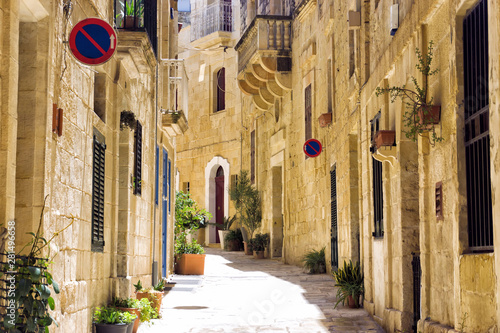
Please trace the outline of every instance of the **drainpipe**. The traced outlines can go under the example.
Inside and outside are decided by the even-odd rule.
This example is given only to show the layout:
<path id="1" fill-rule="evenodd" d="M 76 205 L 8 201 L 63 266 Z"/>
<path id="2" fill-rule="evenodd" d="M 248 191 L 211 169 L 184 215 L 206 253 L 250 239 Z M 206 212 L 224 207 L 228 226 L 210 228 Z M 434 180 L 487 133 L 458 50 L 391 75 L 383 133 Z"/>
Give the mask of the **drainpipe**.
<path id="1" fill-rule="evenodd" d="M 152 274 L 152 286 L 156 285 L 158 282 L 158 263 L 156 260 L 156 215 L 157 205 L 155 201 L 153 204 L 153 251 Z M 156 161 L 159 160 L 159 156 L 157 156 L 157 150 L 156 148 L 158 144 L 157 139 L 158 115 L 158 61 L 156 65 L 155 86 L 155 119 L 154 134 L 154 138 L 155 146 L 154 144 L 155 165 L 155 169 L 159 163 L 157 165 Z M 156 178 L 156 174 L 160 170 L 155 170 L 155 178 Z M 158 188 L 156 188 L 156 180 L 155 182 L 155 191 L 158 191 Z M 153 195 L 153 200 L 155 200 L 155 195 Z"/>

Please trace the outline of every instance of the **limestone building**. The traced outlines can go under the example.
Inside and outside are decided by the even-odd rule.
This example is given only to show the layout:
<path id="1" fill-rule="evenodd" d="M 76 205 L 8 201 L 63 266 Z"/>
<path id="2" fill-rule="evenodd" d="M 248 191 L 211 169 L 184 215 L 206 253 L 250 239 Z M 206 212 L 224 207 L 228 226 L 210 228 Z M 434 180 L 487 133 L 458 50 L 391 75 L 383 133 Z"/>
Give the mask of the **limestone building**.
<path id="1" fill-rule="evenodd" d="M 25 232 L 36 232 L 43 208 L 42 232 L 47 238 L 73 221 L 71 226 L 54 239 L 59 251 L 50 268 L 55 280 L 59 282 L 61 293 L 55 296 L 56 308 L 53 314 L 61 327 L 51 327 L 51 332 L 91 332 L 92 309 L 110 302 L 112 296 L 127 297 L 133 293 L 132 283 L 140 279 L 146 287 L 171 272 L 173 259 L 173 220 L 174 176 L 176 154 L 175 139 L 186 127 L 187 108 L 183 108 L 187 91 L 181 62 L 175 61 L 177 45 L 177 1 L 148 1 L 94 0 L 7 0 L 0 4 L 0 54 L 1 58 L 0 137 L 0 224 L 16 221 L 16 243 L 18 251 L 30 238 Z M 109 61 L 99 66 L 88 66 L 77 61 L 70 51 L 69 41 L 71 29 L 80 21 L 91 16 L 110 22 L 117 32 L 116 53 Z M 132 15 L 124 15 L 135 4 L 137 8 Z"/>
<path id="2" fill-rule="evenodd" d="M 238 54 L 238 84 L 242 92 L 242 168 L 251 171 L 254 182 L 263 195 L 263 231 L 271 234 L 273 255 L 282 253 L 284 262 L 298 264 L 307 251 L 326 247 L 329 269 L 335 269 L 346 260 L 361 260 L 365 278 L 364 307 L 390 332 L 412 331 L 447 332 L 451 328 L 458 330 L 463 321 L 467 332 L 497 332 L 500 319 L 499 269 L 497 220 L 500 204 L 495 201 L 498 190 L 499 136 L 490 129 L 498 128 L 499 64 L 500 3 L 495 0 L 393 0 L 347 1 L 308 0 L 298 1 L 240 0 L 241 36 L 235 47 Z M 433 50 L 431 69 L 440 69 L 428 79 L 428 101 L 440 106 L 440 118 L 413 141 L 404 134 L 412 129 L 404 121 L 406 107 L 399 98 L 392 103 L 389 94 L 376 95 L 376 87 L 399 86 L 414 89 L 413 76 L 420 85 L 426 77 L 418 70 L 418 51 L 426 57 L 431 46 Z M 316 138 L 324 145 L 319 157 L 307 158 L 303 151 L 305 140 Z M 375 147 L 375 138 L 380 130 L 393 131 L 395 137 L 387 146 Z M 444 140 L 434 143 L 432 132 Z"/>
<path id="3" fill-rule="evenodd" d="M 237 66 L 237 52 L 233 49 L 239 37 L 239 2 L 228 0 L 191 0 L 190 24 L 185 19 L 179 38 L 179 58 L 184 60 L 189 84 L 189 104 L 190 114 L 189 129 L 177 141 L 177 163 L 179 170 L 179 189 L 190 192 L 193 199 L 212 214 L 211 222 L 222 223 L 222 218 L 236 214 L 229 197 L 229 188 L 240 172 L 241 158 L 241 132 L 245 125 L 241 118 L 241 93 L 236 82 Z M 210 225 L 199 232 L 198 239 L 202 244 L 219 243 L 219 236 L 215 225 Z"/>

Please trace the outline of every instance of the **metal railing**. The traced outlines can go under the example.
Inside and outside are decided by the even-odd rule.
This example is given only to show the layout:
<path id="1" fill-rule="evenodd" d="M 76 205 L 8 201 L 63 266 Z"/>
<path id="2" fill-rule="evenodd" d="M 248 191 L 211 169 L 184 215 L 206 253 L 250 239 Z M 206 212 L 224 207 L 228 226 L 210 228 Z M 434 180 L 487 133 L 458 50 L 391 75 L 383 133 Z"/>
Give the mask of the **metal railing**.
<path id="1" fill-rule="evenodd" d="M 239 60 L 239 72 L 241 72 L 246 66 L 255 52 L 259 50 L 270 51 L 278 51 L 283 55 L 288 52 L 291 52 L 292 17 L 274 16 L 256 16 L 235 47 L 238 52 Z"/>
<path id="2" fill-rule="evenodd" d="M 234 29 L 234 15 L 236 12 L 236 8 L 231 2 L 217 1 L 217 2 L 192 12 L 191 15 L 191 42 L 218 31 L 227 32 L 232 32 Z"/>
<path id="3" fill-rule="evenodd" d="M 146 31 L 155 55 L 157 55 L 157 5 L 156 1 L 132 0 L 115 0 L 114 4 L 115 16 L 115 27 L 120 30 L 139 31 Z"/>

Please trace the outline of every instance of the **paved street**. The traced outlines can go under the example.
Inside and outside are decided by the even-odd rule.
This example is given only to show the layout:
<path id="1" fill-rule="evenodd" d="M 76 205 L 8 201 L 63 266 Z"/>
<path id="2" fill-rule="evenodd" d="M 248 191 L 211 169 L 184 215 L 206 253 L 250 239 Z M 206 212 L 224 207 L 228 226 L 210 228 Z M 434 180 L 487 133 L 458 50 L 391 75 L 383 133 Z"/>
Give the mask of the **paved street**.
<path id="1" fill-rule="evenodd" d="M 240 252 L 226 252 L 219 249 L 207 249 L 205 268 L 205 276 L 174 276 L 177 285 L 164 297 L 162 305 L 162 318 L 150 326 L 142 324 L 138 333 L 150 333 L 225 332 L 229 333 L 274 332 L 304 333 L 329 332 L 384 332 L 368 315 L 363 309 L 348 309 L 339 305 L 338 309 L 334 309 L 335 299 L 334 281 L 327 275 L 311 275 L 303 273 L 301 268 L 290 265 L 286 265 L 274 260 L 257 260 Z"/>

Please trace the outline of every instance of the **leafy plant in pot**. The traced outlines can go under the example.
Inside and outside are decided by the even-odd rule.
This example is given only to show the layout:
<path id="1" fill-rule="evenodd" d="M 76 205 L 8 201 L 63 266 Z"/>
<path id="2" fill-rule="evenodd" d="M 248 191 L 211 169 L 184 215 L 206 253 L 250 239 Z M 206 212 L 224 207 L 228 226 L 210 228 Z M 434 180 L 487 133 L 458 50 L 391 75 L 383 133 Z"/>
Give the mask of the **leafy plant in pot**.
<path id="1" fill-rule="evenodd" d="M 254 238 L 250 240 L 251 248 L 252 246 L 254 258 L 260 259 L 264 259 L 265 255 L 265 250 L 269 243 L 269 236 L 266 232 L 266 234 L 257 233 Z"/>
<path id="2" fill-rule="evenodd" d="M 261 226 L 262 221 L 261 198 L 259 192 L 251 183 L 246 170 L 241 170 L 237 183 L 230 191 L 231 200 L 233 201 L 239 217 L 239 221 L 245 226 L 249 233 L 248 237 L 252 240 L 255 230 Z M 252 254 L 249 244 L 245 243 L 245 254 Z"/>
<path id="3" fill-rule="evenodd" d="M 43 237 L 42 231 L 44 208 L 48 196 L 46 196 L 40 216 L 39 224 L 36 233 L 31 232 L 27 233 L 33 238 L 18 253 L 14 255 L 14 232 L 15 222 L 7 222 L 7 228 L 0 228 L 0 236 L 6 236 L 5 242 L 0 243 L 0 277 L 6 284 L 0 283 L 6 292 L 4 296 L 0 295 L 9 305 L 8 311 L 0 320 L 0 327 L 6 332 L 49 332 L 49 327 L 53 323 L 58 325 L 48 309 L 55 310 L 55 301 L 51 295 L 51 287 L 57 295 L 60 291 L 59 286 L 48 269 L 58 251 L 56 246 L 51 242 L 73 223 L 74 217 L 62 216 L 72 220 L 65 228 L 53 234 L 49 240 Z M 23 255 L 25 249 L 29 250 L 28 254 Z"/>
<path id="4" fill-rule="evenodd" d="M 440 120 L 440 106 L 433 105 L 433 97 L 428 96 L 428 85 L 429 77 L 438 73 L 439 69 L 431 70 L 431 65 L 433 57 L 433 41 L 430 41 L 426 55 L 422 53 L 417 47 L 415 51 L 418 59 L 416 67 L 423 77 L 423 83 L 421 86 L 413 75 L 411 78 L 414 86 L 414 91 L 404 85 L 400 87 L 396 86 L 378 87 L 376 89 L 376 97 L 385 94 L 389 94 L 392 103 L 399 97 L 406 107 L 403 116 L 404 132 L 407 138 L 416 141 L 418 136 L 430 130 L 431 134 L 429 140 L 432 145 L 445 139 L 442 136 L 437 134 L 433 125 L 438 124 Z"/>
<path id="5" fill-rule="evenodd" d="M 118 11 L 116 15 L 116 23 L 118 27 L 122 28 L 131 29 L 136 28 L 143 27 L 144 23 L 144 5 L 143 0 L 114 0 L 117 1 L 117 7 Z"/>
<path id="6" fill-rule="evenodd" d="M 342 268 L 332 272 L 336 282 L 336 287 L 338 287 L 337 294 L 337 302 L 335 305 L 335 309 L 341 302 L 343 305 L 347 302 L 350 308 L 358 308 L 360 304 L 359 302 L 360 296 L 364 293 L 363 276 L 359 262 L 353 263 L 350 259 L 349 262 L 345 261 Z"/>
<path id="7" fill-rule="evenodd" d="M 175 228 L 174 233 L 175 243 L 174 250 L 176 263 L 175 268 L 177 274 L 192 275 L 204 275 L 204 269 L 205 257 L 203 247 L 194 240 L 188 243 L 187 235 L 195 232 L 201 227 L 205 227 L 208 220 L 212 217 L 210 213 L 203 209 L 199 208 L 195 200 L 190 198 L 190 194 L 180 191 L 176 193 L 175 214 Z"/>
<path id="8" fill-rule="evenodd" d="M 150 301 L 151 305 L 156 311 L 159 317 L 160 312 L 163 295 L 163 281 L 161 281 L 155 286 L 151 288 L 143 288 L 141 281 L 139 280 L 137 284 L 134 285 L 135 289 L 136 299 L 139 300 L 146 299 Z M 157 287 L 161 284 L 161 288 Z"/>
<path id="9" fill-rule="evenodd" d="M 225 248 L 230 251 L 239 251 L 242 247 L 243 239 L 242 234 L 240 229 L 235 229 L 237 230 L 229 230 L 225 237 Z"/>
<path id="10" fill-rule="evenodd" d="M 308 270 L 310 274 L 317 274 L 326 273 L 325 247 L 318 251 L 313 249 L 304 256 L 302 261 L 304 262 L 304 267 Z"/>
<path id="11" fill-rule="evenodd" d="M 135 319 L 138 317 L 126 311 L 119 310 L 114 307 L 97 307 L 94 312 L 93 318 L 94 322 L 94 325 L 96 329 L 96 333 L 131 333 L 133 329 Z"/>
<path id="12" fill-rule="evenodd" d="M 134 322 L 132 333 L 136 333 L 140 324 L 145 322 L 149 324 L 151 323 L 151 319 L 155 319 L 159 317 L 158 311 L 152 305 L 151 301 L 147 298 L 137 299 L 130 298 L 124 299 L 114 298 L 111 305 L 122 311 L 126 311 L 132 314 L 138 316 Z"/>
<path id="13" fill-rule="evenodd" d="M 222 230 L 218 230 L 221 247 L 222 249 L 226 248 L 225 244 L 225 240 L 226 236 L 229 232 L 231 227 L 235 221 L 236 219 L 236 215 L 235 215 L 231 217 L 223 217 L 223 223 L 216 223 L 215 225 Z"/>

